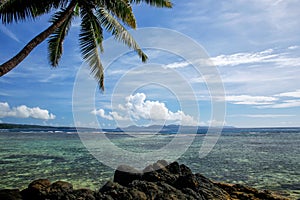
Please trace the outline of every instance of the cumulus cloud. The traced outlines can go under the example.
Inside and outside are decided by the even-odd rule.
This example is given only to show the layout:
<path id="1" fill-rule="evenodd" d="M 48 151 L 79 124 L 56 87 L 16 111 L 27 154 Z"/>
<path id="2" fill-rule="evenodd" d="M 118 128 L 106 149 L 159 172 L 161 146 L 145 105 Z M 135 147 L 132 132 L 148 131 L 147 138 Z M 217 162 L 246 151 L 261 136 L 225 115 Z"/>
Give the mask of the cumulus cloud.
<path id="1" fill-rule="evenodd" d="M 167 124 L 174 123 L 184 125 L 198 125 L 198 122 L 191 116 L 187 114 L 180 110 L 174 112 L 170 111 L 164 103 L 158 101 L 154 101 L 146 100 L 146 95 L 143 93 L 137 93 L 126 97 L 126 104 L 118 106 L 117 111 L 109 112 L 107 115 L 103 109 L 93 110 L 91 113 L 101 117 L 108 120 L 124 121 L 127 120 L 139 121 L 140 120 L 148 120 L 155 124 Z"/>
<path id="2" fill-rule="evenodd" d="M 38 107 L 31 108 L 26 106 L 27 105 L 22 105 L 17 107 L 13 107 L 11 108 L 9 104 L 6 102 L 0 102 L 0 118 L 8 117 L 23 118 L 30 118 L 41 119 L 46 120 L 55 119 L 56 116 L 48 111 L 49 110 L 42 109 Z"/>
<path id="3" fill-rule="evenodd" d="M 95 115 L 100 116 L 102 118 L 109 120 L 119 120 L 123 121 L 124 120 L 128 120 L 128 118 L 127 117 L 123 117 L 121 116 L 116 112 L 110 112 L 107 114 L 105 114 L 105 110 L 103 109 L 97 109 L 99 110 L 94 109 L 91 113 Z"/>
<path id="4" fill-rule="evenodd" d="M 104 109 L 102 109 L 96 110 L 96 109 L 91 112 L 91 113 L 95 115 L 97 115 L 105 119 L 112 120 L 113 120 L 113 117 L 109 115 L 106 115 Z"/>

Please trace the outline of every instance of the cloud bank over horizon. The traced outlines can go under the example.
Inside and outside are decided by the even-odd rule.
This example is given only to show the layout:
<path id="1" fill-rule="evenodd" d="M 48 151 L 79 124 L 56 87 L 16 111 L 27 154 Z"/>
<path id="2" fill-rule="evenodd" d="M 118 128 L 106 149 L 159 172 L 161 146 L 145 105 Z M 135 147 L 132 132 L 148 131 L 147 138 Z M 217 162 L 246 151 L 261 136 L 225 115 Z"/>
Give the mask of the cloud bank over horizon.
<path id="1" fill-rule="evenodd" d="M 155 101 L 147 100 L 146 94 L 142 93 L 135 93 L 137 94 L 127 96 L 124 104 L 119 104 L 117 108 L 113 111 L 106 113 L 105 109 L 95 109 L 90 113 L 111 121 L 114 120 L 120 123 L 125 124 L 132 123 L 136 124 L 138 122 L 146 123 L 147 125 L 162 124 L 177 124 L 191 126 L 195 126 L 200 125 L 198 121 L 191 115 L 185 113 L 181 110 L 177 110 L 176 112 L 171 111 L 166 105 L 165 103 L 159 101 Z"/>
<path id="2" fill-rule="evenodd" d="M 26 106 L 27 105 L 23 105 L 15 107 L 10 107 L 10 105 L 6 102 L 0 102 L 0 118 L 10 117 L 17 118 L 32 118 L 44 120 L 51 120 L 56 118 L 56 116 L 48 111 L 49 110 L 38 108 L 40 107 L 35 107 L 31 108 Z"/>

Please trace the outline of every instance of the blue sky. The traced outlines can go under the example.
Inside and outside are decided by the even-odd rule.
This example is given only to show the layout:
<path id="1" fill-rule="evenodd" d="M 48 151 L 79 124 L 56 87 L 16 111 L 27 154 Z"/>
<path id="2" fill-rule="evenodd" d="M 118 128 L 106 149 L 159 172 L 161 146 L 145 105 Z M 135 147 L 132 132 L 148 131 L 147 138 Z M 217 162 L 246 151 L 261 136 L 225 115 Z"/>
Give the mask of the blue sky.
<path id="1" fill-rule="evenodd" d="M 157 27 L 171 29 L 186 35 L 201 45 L 205 50 L 218 70 L 223 83 L 226 95 L 226 125 L 242 127 L 300 126 L 300 86 L 299 82 L 300 66 L 300 15 L 298 11 L 300 2 L 296 0 L 260 0 L 240 1 L 230 0 L 226 1 L 193 0 L 186 2 L 174 1 L 174 9 L 163 9 L 151 8 L 146 5 L 135 6 L 134 10 L 139 28 L 150 27 Z M 140 125 L 180 123 L 187 125 L 209 125 L 211 118 L 211 103 L 209 93 L 201 77 L 194 77 L 191 67 L 180 55 L 173 55 L 168 52 L 160 51 L 153 49 L 145 49 L 150 59 L 144 66 L 133 52 L 129 52 L 115 60 L 106 71 L 106 90 L 103 94 L 97 92 L 95 99 L 95 108 L 86 113 L 92 117 L 96 115 L 100 125 L 105 128 L 135 124 Z M 74 21 L 73 26 L 64 44 L 64 53 L 59 66 L 55 69 L 50 67 L 47 60 L 47 45 L 46 41 L 39 46 L 15 69 L 6 75 L 0 78 L 0 122 L 70 126 L 74 125 L 72 110 L 72 99 L 74 82 L 78 71 L 82 65 L 82 61 L 78 47 L 78 34 L 79 30 L 78 21 Z M 44 16 L 34 22 L 26 22 L 5 26 L 0 24 L 0 63 L 4 62 L 16 53 L 33 37 L 48 26 L 49 16 Z M 144 72 L 149 70 L 153 74 L 164 74 L 168 77 L 169 72 L 159 72 L 152 63 L 182 73 L 185 80 L 179 81 L 178 87 L 173 90 L 153 84 L 139 86 L 132 93 L 117 93 L 120 81 L 125 74 L 134 70 L 140 72 L 138 77 L 143 81 L 152 76 Z M 198 110 L 191 102 L 193 97 L 189 95 L 184 95 L 184 100 L 179 100 L 174 92 L 179 92 L 182 88 L 186 81 L 196 92 Z M 126 86 L 135 84 L 136 77 L 130 80 L 125 78 Z M 96 126 L 87 121 L 80 124 L 83 126 Z M 180 104 L 189 104 L 183 109 Z M 104 53 L 110 54 L 110 50 Z"/>

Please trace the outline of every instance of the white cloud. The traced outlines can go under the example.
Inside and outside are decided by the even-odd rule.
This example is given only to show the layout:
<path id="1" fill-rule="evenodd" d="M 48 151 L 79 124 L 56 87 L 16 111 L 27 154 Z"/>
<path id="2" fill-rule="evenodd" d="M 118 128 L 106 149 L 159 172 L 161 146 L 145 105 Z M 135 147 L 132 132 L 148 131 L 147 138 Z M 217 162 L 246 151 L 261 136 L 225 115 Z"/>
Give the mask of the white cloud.
<path id="1" fill-rule="evenodd" d="M 280 103 L 279 103 L 272 105 L 260 106 L 257 108 L 285 108 L 300 107 L 300 100 L 296 100 L 298 99 L 294 100 L 286 100 Z"/>
<path id="2" fill-rule="evenodd" d="M 101 117 L 102 118 L 109 120 L 118 120 L 116 121 L 120 120 L 122 121 L 129 120 L 129 118 L 121 116 L 116 112 L 110 112 L 107 114 L 105 114 L 105 110 L 104 109 L 100 109 L 96 110 L 96 109 L 94 110 L 90 113 Z"/>
<path id="3" fill-rule="evenodd" d="M 112 116 L 114 120 L 120 121 L 124 121 L 129 120 L 126 116 L 124 117 L 120 115 L 116 112 L 111 112 L 109 113 L 111 117 Z"/>
<path id="4" fill-rule="evenodd" d="M 47 120 L 51 119 L 55 119 L 56 116 L 48 111 L 49 110 L 42 109 L 38 107 L 30 108 L 25 105 L 22 105 L 17 107 L 13 107 L 11 108 L 9 104 L 6 102 L 0 102 L 0 118 L 8 117 L 23 118 L 31 118 Z"/>
<path id="5" fill-rule="evenodd" d="M 226 96 L 226 101 L 233 104 L 244 105 L 252 105 L 256 107 L 257 108 L 272 108 L 276 109 L 285 108 L 300 107 L 300 90 L 295 90 L 297 91 L 281 93 L 275 95 L 267 96 L 260 96 L 240 95 L 230 95 Z M 250 115 L 247 117 L 259 117 L 259 115 Z M 274 115 L 273 117 L 274 119 L 274 116 L 282 117 L 284 115 Z M 263 116 L 267 116 L 272 117 L 271 115 L 261 115 Z"/>
<path id="6" fill-rule="evenodd" d="M 299 1 L 295 0 L 286 0 L 282 1 L 264 0 L 238 1 L 230 0 L 219 3 L 212 1 L 199 1 L 193 0 L 191 1 L 182 3 L 177 7 L 180 7 L 179 14 L 174 16 L 173 20 L 174 28 L 179 28 L 185 31 L 193 30 L 194 33 L 195 31 L 192 27 L 200 27 L 205 23 L 205 31 L 209 32 L 212 29 L 228 32 L 239 37 L 245 36 L 249 41 L 258 40 L 261 38 L 265 39 L 264 35 L 268 34 L 267 39 L 274 39 L 274 38 L 283 40 L 283 35 L 286 41 L 286 37 L 297 34 L 299 24 L 299 20 L 300 15 L 298 10 L 299 6 Z M 203 29 L 199 28 L 199 32 Z"/>
<path id="7" fill-rule="evenodd" d="M 295 90 L 297 91 L 289 92 L 281 93 L 275 96 L 285 97 L 289 97 L 300 98 L 300 90 Z"/>
<path id="8" fill-rule="evenodd" d="M 300 59 L 299 57 L 295 57 L 285 52 L 280 53 L 276 52 L 272 49 L 268 49 L 260 52 L 243 52 L 227 55 L 221 55 L 211 58 L 211 59 L 215 65 L 220 67 L 229 66 L 236 66 L 245 64 L 252 65 L 262 63 L 269 63 L 274 65 L 285 66 L 300 66 Z"/>
<path id="9" fill-rule="evenodd" d="M 226 101 L 230 102 L 234 104 L 251 105 L 265 105 L 272 104 L 279 99 L 275 97 L 263 96 L 259 96 L 241 95 L 232 95 L 230 96 L 226 96 Z"/>
<path id="10" fill-rule="evenodd" d="M 102 109 L 96 110 L 96 109 L 91 112 L 91 113 L 95 115 L 97 115 L 105 119 L 112 120 L 113 120 L 113 117 L 109 115 L 106 115 L 104 110 Z"/>
<path id="11" fill-rule="evenodd" d="M 294 50 L 299 48 L 300 46 L 295 45 L 293 46 L 288 47 L 289 50 Z"/>
<path id="12" fill-rule="evenodd" d="M 188 62 L 184 61 L 182 62 L 176 62 L 164 65 L 163 67 L 166 68 L 176 69 L 177 68 L 183 68 L 188 66 L 191 64 Z"/>
<path id="13" fill-rule="evenodd" d="M 243 52 L 245 53 L 239 53 L 228 55 L 221 55 L 212 58 L 213 63 L 217 66 L 234 66 L 242 64 L 256 63 L 269 61 L 268 60 L 268 59 L 276 57 L 276 55 L 272 55 L 273 50 L 271 49 L 265 51 L 254 53 L 249 53 Z"/>
<path id="14" fill-rule="evenodd" d="M 106 72 L 107 75 L 118 75 L 127 74 L 125 73 L 129 71 L 127 70 L 122 69 L 120 70 L 116 70 L 108 69 Z"/>
<path id="15" fill-rule="evenodd" d="M 275 48 L 272 50 L 259 51 L 250 53 L 248 52 L 217 56 L 212 58 L 219 67 L 220 74 L 226 90 L 229 94 L 240 95 L 243 91 L 243 94 L 252 95 L 274 96 L 274 95 L 288 91 L 295 91 L 299 88 L 299 84 L 300 62 L 299 51 L 290 51 L 286 48 Z M 195 80 L 199 82 L 202 80 Z"/>
<path id="16" fill-rule="evenodd" d="M 146 95 L 143 93 L 136 93 L 135 95 L 131 95 L 126 98 L 126 103 L 123 105 L 118 105 L 118 111 L 109 112 L 107 115 L 103 109 L 95 110 L 94 109 L 91 113 L 99 116 L 105 119 L 110 120 L 123 121 L 127 121 L 130 119 L 137 123 L 140 120 L 145 120 L 150 121 L 154 124 L 167 124 L 174 123 L 184 125 L 197 125 L 198 123 L 193 117 L 189 115 L 184 113 L 183 111 L 179 110 L 177 112 L 173 112 L 168 109 L 164 103 L 158 101 L 154 101 L 146 100 Z"/>
<path id="17" fill-rule="evenodd" d="M 166 121 L 173 122 L 180 122 L 180 124 L 185 125 L 196 125 L 197 123 L 195 119 L 191 116 L 186 114 L 182 111 L 178 110 L 177 112 L 173 112 L 168 109 L 164 103 L 158 101 L 154 101 L 146 100 L 146 95 L 143 93 L 137 93 L 126 98 L 127 102 L 125 106 L 126 109 L 130 116 L 137 120 L 143 119 L 155 121 L 153 122 L 162 122 Z"/>

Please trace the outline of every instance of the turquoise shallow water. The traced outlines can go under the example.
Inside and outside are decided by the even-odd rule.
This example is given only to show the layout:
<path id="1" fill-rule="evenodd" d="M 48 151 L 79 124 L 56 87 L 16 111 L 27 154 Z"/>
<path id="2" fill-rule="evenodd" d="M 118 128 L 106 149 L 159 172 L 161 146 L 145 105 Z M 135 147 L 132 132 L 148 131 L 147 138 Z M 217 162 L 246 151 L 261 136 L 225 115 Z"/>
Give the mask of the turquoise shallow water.
<path id="1" fill-rule="evenodd" d="M 178 161 L 187 165 L 195 172 L 198 172 L 217 181 L 222 181 L 245 184 L 261 189 L 268 189 L 278 191 L 286 194 L 293 199 L 300 198 L 300 129 L 280 129 L 228 129 L 224 130 L 213 150 L 205 157 L 200 159 L 198 153 L 203 141 L 204 135 L 200 134 L 196 136 L 194 141 L 190 147 Z M 29 131 L 10 132 L 3 130 L 0 133 L 0 188 L 23 188 L 27 186 L 30 181 L 40 178 L 47 178 L 52 181 L 59 180 L 69 181 L 77 188 L 87 187 L 95 190 L 100 188 L 107 180 L 112 179 L 114 170 L 104 165 L 91 155 L 82 143 L 78 135 L 74 132 L 53 132 Z M 161 148 L 172 140 L 175 135 L 163 134 L 157 134 L 150 137 L 130 137 L 123 134 L 110 133 L 108 136 L 110 140 L 121 148 L 136 152 L 149 151 Z M 183 138 L 192 136 L 185 134 Z"/>

